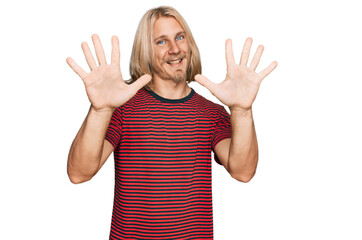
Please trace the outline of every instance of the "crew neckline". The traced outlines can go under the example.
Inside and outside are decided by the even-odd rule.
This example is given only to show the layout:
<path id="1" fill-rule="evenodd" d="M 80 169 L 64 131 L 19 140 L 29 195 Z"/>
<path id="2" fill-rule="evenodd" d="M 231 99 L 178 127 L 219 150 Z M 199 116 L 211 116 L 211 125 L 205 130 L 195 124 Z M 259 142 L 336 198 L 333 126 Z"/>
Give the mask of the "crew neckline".
<path id="1" fill-rule="evenodd" d="M 193 88 L 192 87 L 190 93 L 186 96 L 180 99 L 168 99 L 161 96 L 157 94 L 151 90 L 149 90 L 145 88 L 145 90 L 149 92 L 151 96 L 152 96 L 156 99 L 162 102 L 169 103 L 182 103 L 190 99 L 191 99 L 195 92 Z"/>

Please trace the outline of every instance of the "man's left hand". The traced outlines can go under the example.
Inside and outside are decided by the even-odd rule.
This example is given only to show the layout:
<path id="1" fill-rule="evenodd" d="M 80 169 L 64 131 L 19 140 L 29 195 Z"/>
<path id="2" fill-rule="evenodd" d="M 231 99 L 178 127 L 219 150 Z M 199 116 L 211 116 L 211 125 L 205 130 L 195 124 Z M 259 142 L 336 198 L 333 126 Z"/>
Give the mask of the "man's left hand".
<path id="1" fill-rule="evenodd" d="M 195 80 L 200 84 L 207 88 L 210 92 L 224 104 L 228 106 L 232 110 L 243 110 L 247 111 L 250 110 L 258 92 L 262 80 L 274 70 L 277 66 L 277 62 L 275 61 L 262 71 L 258 73 L 255 72 L 256 68 L 258 65 L 264 49 L 263 45 L 259 45 L 249 67 L 247 65 L 250 53 L 250 49 L 252 44 L 252 38 L 247 38 L 244 45 L 241 56 L 239 66 L 235 61 L 232 47 L 232 43 L 230 39 L 226 40 L 225 48 L 227 68 L 227 74 L 225 80 L 218 84 L 212 82 L 204 76 L 199 74 L 195 76 Z"/>

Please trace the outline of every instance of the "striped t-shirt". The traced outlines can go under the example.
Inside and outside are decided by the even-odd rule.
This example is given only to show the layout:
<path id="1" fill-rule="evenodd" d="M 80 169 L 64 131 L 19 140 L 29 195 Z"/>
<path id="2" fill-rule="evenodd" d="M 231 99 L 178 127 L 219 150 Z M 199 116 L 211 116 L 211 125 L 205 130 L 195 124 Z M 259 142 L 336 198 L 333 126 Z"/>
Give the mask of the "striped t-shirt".
<path id="1" fill-rule="evenodd" d="M 115 192 L 110 239 L 213 239 L 212 185 L 211 178 L 211 152 L 220 140 L 231 137 L 230 115 L 226 112 L 225 108 L 206 99 L 192 89 L 189 95 L 181 99 L 176 100 L 163 98 L 155 93 L 142 88 L 135 96 L 122 106 L 115 110 L 109 125 L 106 138 L 114 147 L 115 171 Z M 217 163 L 221 164 L 216 155 L 214 155 Z"/>

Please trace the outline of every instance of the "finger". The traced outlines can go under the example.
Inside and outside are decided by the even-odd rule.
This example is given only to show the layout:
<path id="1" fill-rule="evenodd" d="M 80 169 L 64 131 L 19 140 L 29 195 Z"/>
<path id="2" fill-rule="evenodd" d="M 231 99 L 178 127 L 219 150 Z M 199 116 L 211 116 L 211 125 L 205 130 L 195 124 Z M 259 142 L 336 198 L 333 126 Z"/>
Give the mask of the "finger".
<path id="1" fill-rule="evenodd" d="M 146 85 L 150 82 L 152 78 L 149 74 L 146 74 L 137 79 L 134 83 L 130 84 L 131 90 L 131 91 L 136 92 Z"/>
<path id="2" fill-rule="evenodd" d="M 97 34 L 93 34 L 92 36 L 92 40 L 95 48 L 95 50 L 99 65 L 104 65 L 106 64 L 106 60 L 104 51 L 99 37 Z"/>
<path id="3" fill-rule="evenodd" d="M 200 74 L 198 74 L 195 76 L 195 80 L 200 84 L 205 87 L 214 95 L 215 92 L 217 88 L 217 84 L 214 83 L 208 79 L 204 76 Z"/>
<path id="4" fill-rule="evenodd" d="M 74 71 L 76 73 L 80 76 L 82 80 L 87 76 L 87 72 L 84 71 L 72 58 L 68 57 L 66 60 L 66 61 L 68 64 Z"/>
<path id="5" fill-rule="evenodd" d="M 231 39 L 227 39 L 225 45 L 225 54 L 227 66 L 235 65 L 235 61 L 232 47 L 232 41 Z"/>
<path id="6" fill-rule="evenodd" d="M 260 78 L 263 79 L 267 76 L 277 67 L 278 63 L 275 61 L 273 62 L 269 65 L 269 66 L 259 73 Z"/>
<path id="7" fill-rule="evenodd" d="M 84 41 L 81 45 L 82 49 L 88 65 L 90 68 L 92 70 L 96 68 L 97 68 L 97 66 L 93 56 L 87 43 L 85 42 Z"/>
<path id="8" fill-rule="evenodd" d="M 245 65 L 247 64 L 250 53 L 250 49 L 252 44 L 252 38 L 248 37 L 245 42 L 244 45 L 241 55 L 240 61 L 239 65 Z"/>
<path id="9" fill-rule="evenodd" d="M 264 50 L 264 46 L 263 45 L 259 45 L 255 54 L 251 62 L 250 67 L 254 72 L 259 63 L 261 58 L 261 56 Z"/>
<path id="10" fill-rule="evenodd" d="M 111 62 L 112 64 L 116 64 L 118 67 L 120 64 L 120 55 L 119 40 L 117 36 L 112 36 L 112 47 Z"/>

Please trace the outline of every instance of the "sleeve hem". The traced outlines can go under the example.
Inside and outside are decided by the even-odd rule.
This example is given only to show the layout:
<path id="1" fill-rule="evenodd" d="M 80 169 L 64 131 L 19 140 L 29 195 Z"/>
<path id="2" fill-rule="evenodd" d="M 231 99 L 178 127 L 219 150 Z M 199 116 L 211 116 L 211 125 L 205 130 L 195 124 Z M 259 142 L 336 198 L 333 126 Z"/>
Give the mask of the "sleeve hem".
<path id="1" fill-rule="evenodd" d="M 105 140 L 107 140 L 114 148 L 115 149 L 117 147 L 118 143 L 115 139 L 112 138 L 112 136 L 110 136 L 107 134 L 105 138 Z"/>
<path id="2" fill-rule="evenodd" d="M 212 145 L 212 150 L 214 154 L 214 159 L 216 162 L 217 163 L 220 165 L 222 165 L 222 164 L 216 154 L 214 150 L 217 144 L 222 140 L 229 138 L 230 138 L 232 137 L 227 134 L 220 136 L 215 142 L 213 146 Z"/>

